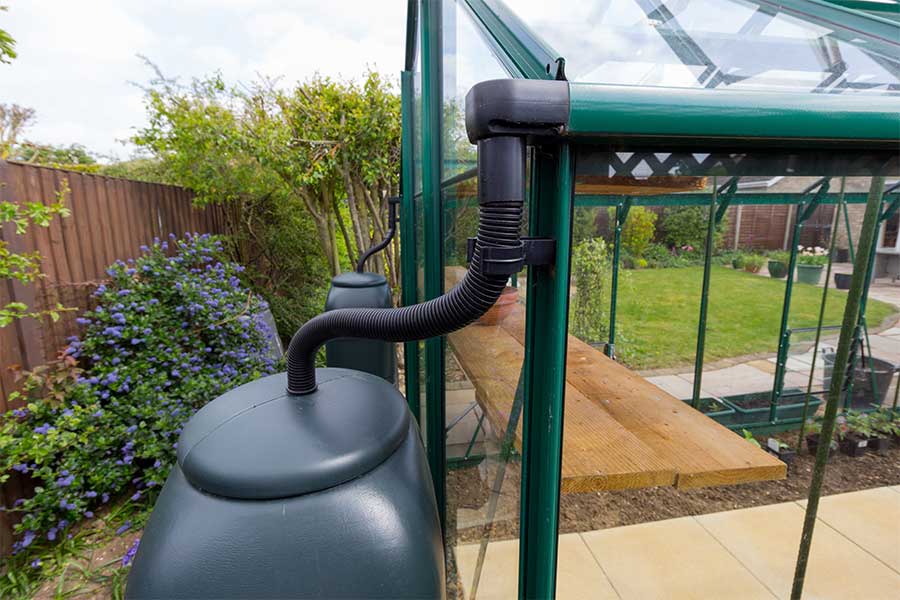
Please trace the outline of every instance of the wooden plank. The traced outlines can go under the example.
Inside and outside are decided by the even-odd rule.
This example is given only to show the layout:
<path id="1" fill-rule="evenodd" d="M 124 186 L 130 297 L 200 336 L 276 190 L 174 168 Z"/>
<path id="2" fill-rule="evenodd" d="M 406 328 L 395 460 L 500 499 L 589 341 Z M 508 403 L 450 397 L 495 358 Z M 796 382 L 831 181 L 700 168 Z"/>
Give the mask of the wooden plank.
<path id="1" fill-rule="evenodd" d="M 109 217 L 110 229 L 113 241 L 114 253 L 114 260 L 124 258 L 127 251 L 127 221 L 125 214 L 122 200 L 119 195 L 113 180 L 109 178 L 99 178 L 103 190 L 109 207 Z"/>
<path id="2" fill-rule="evenodd" d="M 139 248 L 143 241 L 143 228 L 141 216 L 139 213 L 138 201 L 136 195 L 133 191 L 133 183 L 122 179 L 114 179 L 123 199 L 123 203 L 127 211 L 128 225 L 128 248 L 126 258 L 135 258 L 139 253 Z"/>
<path id="3" fill-rule="evenodd" d="M 71 200 L 69 204 L 72 210 L 72 218 L 83 247 L 82 258 L 83 282 L 100 279 L 105 268 L 102 243 L 102 236 L 99 225 L 95 194 L 92 180 L 86 175 L 74 173 L 69 175 L 69 183 L 72 190 Z"/>
<path id="4" fill-rule="evenodd" d="M 621 489 L 631 489 L 675 484 L 675 473 L 654 453 L 604 411 L 600 410 L 577 389 L 570 385 L 566 389 L 562 475 L 562 491 L 566 493 Z M 476 396 L 495 432 L 501 436 L 506 430 L 512 407 L 524 353 L 523 345 L 500 327 L 474 324 L 449 335 L 448 339 L 458 361 L 476 388 Z M 516 447 L 521 449 L 521 419 L 514 440 Z"/>
<path id="5" fill-rule="evenodd" d="M 177 227 L 177 223 L 175 219 L 173 203 L 167 192 L 168 186 L 158 184 L 156 185 L 160 200 L 160 204 L 162 212 L 163 228 L 163 236 L 161 236 L 164 240 L 168 240 L 169 233 L 178 236 Z"/>
<path id="6" fill-rule="evenodd" d="M 569 336 L 567 359 L 567 381 L 634 435 L 673 468 L 677 474 L 676 487 L 683 488 L 714 486 L 785 478 L 787 466 L 768 453 L 750 444 L 734 433 L 573 336 Z M 518 308 L 500 325 L 524 344 L 524 308 Z"/>
<path id="7" fill-rule="evenodd" d="M 61 233 L 62 246 L 68 266 L 69 277 L 65 282 L 70 283 L 74 282 L 79 283 L 85 280 L 85 271 L 84 264 L 85 260 L 83 244 L 85 240 L 79 232 L 79 207 L 75 207 L 75 197 L 76 191 L 73 186 L 77 187 L 77 173 L 69 173 L 48 170 L 52 177 L 53 187 L 45 197 L 44 201 L 47 205 L 56 201 L 56 192 L 62 190 L 64 184 L 71 190 L 64 199 L 71 212 L 70 216 L 66 218 L 58 216 L 53 219 L 53 223 L 58 226 Z M 87 224 L 81 224 L 82 228 Z"/>
<path id="8" fill-rule="evenodd" d="M 112 210 L 112 204 L 108 195 L 106 185 L 106 179 L 92 174 L 90 178 L 92 186 L 92 197 L 96 200 L 94 204 L 98 216 L 97 227 L 102 238 L 104 253 L 102 265 L 98 278 L 103 279 L 107 278 L 106 269 L 116 258 L 117 251 L 115 243 L 114 228 L 114 216 Z"/>
<path id="9" fill-rule="evenodd" d="M 34 318 L 24 318 L 16 321 L 14 326 L 19 347 L 20 366 L 25 369 L 31 369 L 43 363 L 40 323 Z M 21 202 L 28 197 L 28 188 L 26 180 L 27 171 L 24 167 L 0 161 L 0 181 L 5 182 L 1 192 L 5 201 Z M 34 237 L 34 228 L 29 228 L 24 235 L 16 235 L 12 224 L 8 223 L 4 226 L 4 239 L 8 244 L 11 251 L 19 254 L 32 252 L 37 249 Z M 11 278 L 8 289 L 11 301 L 23 302 L 27 307 L 35 307 L 36 284 L 25 284 Z"/>

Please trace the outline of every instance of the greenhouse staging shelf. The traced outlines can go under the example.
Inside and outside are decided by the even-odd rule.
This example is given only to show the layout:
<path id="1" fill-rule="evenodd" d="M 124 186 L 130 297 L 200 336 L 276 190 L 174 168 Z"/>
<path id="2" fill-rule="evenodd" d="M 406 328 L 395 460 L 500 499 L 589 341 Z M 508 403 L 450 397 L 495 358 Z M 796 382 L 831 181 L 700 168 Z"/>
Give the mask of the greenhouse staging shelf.
<path id="1" fill-rule="evenodd" d="M 582 492 L 670 485 L 682 488 L 732 484 L 784 478 L 786 471 L 785 465 L 735 434 L 576 338 L 569 336 L 562 471 L 564 492 Z M 505 430 L 514 406 L 514 399 L 524 353 L 524 307 L 519 304 L 499 326 L 472 325 L 449 336 L 450 346 L 476 390 L 476 397 L 496 433 Z M 518 431 L 515 437 L 516 448 L 522 444 Z"/>

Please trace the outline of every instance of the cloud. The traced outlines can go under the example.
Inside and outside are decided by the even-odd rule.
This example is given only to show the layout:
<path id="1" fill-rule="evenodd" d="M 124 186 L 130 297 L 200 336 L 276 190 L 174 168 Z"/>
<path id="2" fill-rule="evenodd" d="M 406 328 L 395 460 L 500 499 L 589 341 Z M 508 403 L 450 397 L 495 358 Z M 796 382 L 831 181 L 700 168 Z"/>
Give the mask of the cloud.
<path id="1" fill-rule="evenodd" d="M 9 13 L 0 13 L 0 24 L 17 39 L 20 57 L 12 65 L 0 66 L 0 102 L 13 102 L 36 108 L 38 122 L 26 135 L 35 141 L 60 144 L 81 143 L 96 152 L 124 157 L 134 149 L 117 141 L 129 136 L 146 122 L 140 91 L 130 82 L 145 82 L 153 75 L 136 55 L 143 54 L 159 65 L 165 75 L 186 80 L 220 71 L 229 82 L 248 82 L 260 75 L 279 77 L 289 83 L 306 79 L 316 72 L 353 78 L 361 76 L 369 66 L 393 77 L 402 69 L 406 10 L 406 0 L 179 0 L 144 0 L 137 2 L 118 0 L 11 0 Z"/>

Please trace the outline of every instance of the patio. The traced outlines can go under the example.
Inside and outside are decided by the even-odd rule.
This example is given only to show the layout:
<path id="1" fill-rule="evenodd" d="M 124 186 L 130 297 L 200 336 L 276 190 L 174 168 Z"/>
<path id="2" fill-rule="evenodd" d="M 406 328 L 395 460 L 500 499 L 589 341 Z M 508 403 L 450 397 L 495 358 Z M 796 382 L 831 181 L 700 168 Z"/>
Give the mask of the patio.
<path id="1" fill-rule="evenodd" d="M 560 536 L 557 598 L 639 599 L 644 598 L 789 598 L 806 501 L 799 501 Z M 824 497 L 820 503 L 816 533 L 811 553 L 806 593 L 808 597 L 883 598 L 895 596 L 900 586 L 900 485 Z M 517 583 L 518 541 L 512 540 L 490 543 L 477 596 L 483 600 L 515 597 Z M 457 546 L 457 561 L 467 596 L 478 552 L 478 543 Z"/>

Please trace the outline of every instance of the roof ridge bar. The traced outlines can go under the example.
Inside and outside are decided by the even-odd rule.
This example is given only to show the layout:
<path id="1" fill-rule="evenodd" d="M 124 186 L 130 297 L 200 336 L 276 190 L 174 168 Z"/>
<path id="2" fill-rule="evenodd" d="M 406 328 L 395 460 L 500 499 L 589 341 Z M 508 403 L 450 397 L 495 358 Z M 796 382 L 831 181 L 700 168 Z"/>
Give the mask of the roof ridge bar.
<path id="1" fill-rule="evenodd" d="M 512 71 L 527 79 L 548 79 L 565 80 L 565 59 L 537 34 L 513 11 L 501 0 L 458 0 L 458 4 L 467 8 L 476 23 L 482 30 L 507 67 Z"/>

